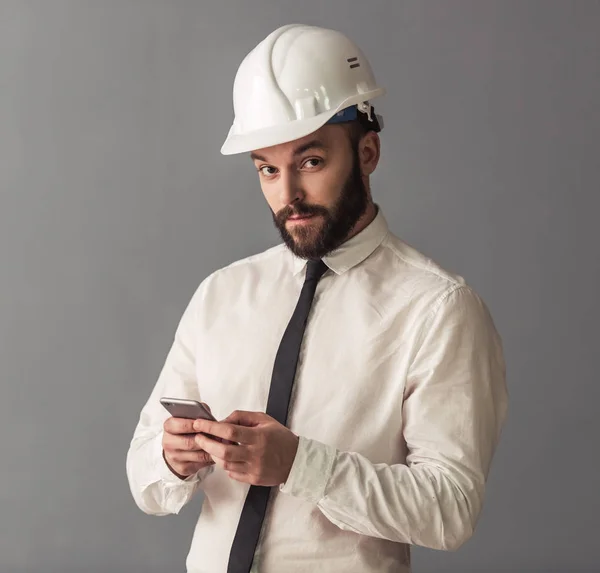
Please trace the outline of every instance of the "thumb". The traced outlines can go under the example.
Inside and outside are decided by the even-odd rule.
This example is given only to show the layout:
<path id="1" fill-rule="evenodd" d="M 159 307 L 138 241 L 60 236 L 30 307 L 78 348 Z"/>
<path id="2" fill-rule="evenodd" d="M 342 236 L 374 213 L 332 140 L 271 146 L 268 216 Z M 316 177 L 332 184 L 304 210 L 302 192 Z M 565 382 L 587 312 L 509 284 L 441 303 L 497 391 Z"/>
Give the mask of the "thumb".
<path id="1" fill-rule="evenodd" d="M 223 422 L 245 426 L 249 426 L 250 427 L 259 425 L 262 421 L 263 423 L 267 417 L 265 413 L 248 411 L 237 410 L 232 412 L 229 416 L 221 421 Z"/>

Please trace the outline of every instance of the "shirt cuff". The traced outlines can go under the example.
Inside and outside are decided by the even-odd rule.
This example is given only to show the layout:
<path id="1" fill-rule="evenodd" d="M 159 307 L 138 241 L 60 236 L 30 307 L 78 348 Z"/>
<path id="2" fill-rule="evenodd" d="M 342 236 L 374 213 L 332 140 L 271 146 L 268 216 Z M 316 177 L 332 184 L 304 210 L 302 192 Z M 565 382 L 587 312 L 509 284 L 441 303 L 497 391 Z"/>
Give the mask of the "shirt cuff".
<path id="1" fill-rule="evenodd" d="M 281 492 L 315 503 L 319 502 L 325 495 L 326 488 L 332 473 L 337 454 L 336 448 L 311 439 L 300 436 L 295 458 L 287 480 L 279 486 Z"/>
<path id="2" fill-rule="evenodd" d="M 184 479 L 179 478 L 168 466 L 163 456 L 162 440 L 163 434 L 161 431 L 155 439 L 154 448 L 155 446 L 154 458 L 156 461 L 158 473 L 161 480 L 169 484 L 188 484 L 193 485 L 205 478 L 214 470 L 214 465 L 208 466 L 189 476 Z"/>

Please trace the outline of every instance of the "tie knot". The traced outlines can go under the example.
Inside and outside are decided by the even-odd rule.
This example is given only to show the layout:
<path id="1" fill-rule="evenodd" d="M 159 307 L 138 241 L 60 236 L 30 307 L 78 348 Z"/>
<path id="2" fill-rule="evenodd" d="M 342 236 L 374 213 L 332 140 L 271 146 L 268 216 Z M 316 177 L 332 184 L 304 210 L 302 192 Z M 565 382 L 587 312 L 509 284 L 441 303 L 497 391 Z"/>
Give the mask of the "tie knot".
<path id="1" fill-rule="evenodd" d="M 305 281 L 314 280 L 318 281 L 326 271 L 328 267 L 321 259 L 312 259 L 308 261 L 307 266 Z"/>

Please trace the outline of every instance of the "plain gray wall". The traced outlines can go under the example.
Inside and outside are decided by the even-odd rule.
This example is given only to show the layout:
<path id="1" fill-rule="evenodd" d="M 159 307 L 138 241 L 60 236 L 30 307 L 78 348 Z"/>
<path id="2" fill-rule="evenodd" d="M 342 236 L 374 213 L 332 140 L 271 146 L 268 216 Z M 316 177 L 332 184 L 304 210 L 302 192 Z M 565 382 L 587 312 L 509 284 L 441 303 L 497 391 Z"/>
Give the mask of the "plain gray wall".
<path id="1" fill-rule="evenodd" d="M 135 507 L 125 477 L 125 454 L 141 408 L 158 376 L 179 318 L 197 285 L 212 271 L 279 242 L 248 157 L 223 157 L 218 152 L 232 120 L 231 84 L 240 61 L 253 46 L 279 25 L 301 22 L 337 28 L 354 38 L 363 48 L 390 94 L 377 105 L 385 117 L 382 161 L 373 181 L 374 194 L 395 233 L 468 280 L 487 301 L 505 343 L 510 397 L 509 416 L 492 469 L 485 508 L 474 538 L 454 553 L 414 549 L 414 572 L 598 572 L 600 496 L 598 491 L 599 333 L 598 327 L 600 172 L 600 3 L 596 1 L 459 0 L 339 2 L 315 0 L 158 1 L 110 0 L 0 0 L 0 359 L 1 375 L 0 572 L 5 573 L 182 572 L 200 502 L 198 498 L 178 516 L 148 517 Z"/>

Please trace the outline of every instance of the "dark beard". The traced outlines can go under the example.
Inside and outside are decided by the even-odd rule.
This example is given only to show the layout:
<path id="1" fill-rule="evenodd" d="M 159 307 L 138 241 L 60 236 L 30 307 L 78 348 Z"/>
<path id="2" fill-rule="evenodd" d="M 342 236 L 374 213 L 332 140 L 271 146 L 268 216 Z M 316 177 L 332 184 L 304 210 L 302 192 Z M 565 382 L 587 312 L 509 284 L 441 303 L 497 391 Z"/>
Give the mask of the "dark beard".
<path id="1" fill-rule="evenodd" d="M 333 207 L 329 209 L 321 206 L 295 202 L 294 207 L 288 206 L 280 210 L 277 214 L 272 213 L 274 223 L 287 247 L 298 257 L 306 259 L 318 259 L 322 258 L 340 246 L 365 212 L 368 206 L 368 198 L 366 189 L 361 175 L 357 151 L 354 149 L 352 170 L 343 187 L 340 195 Z M 313 229 L 297 226 L 294 233 L 297 240 L 287 230 L 285 224 L 288 218 L 293 215 L 320 215 L 325 220 L 316 236 Z"/>

